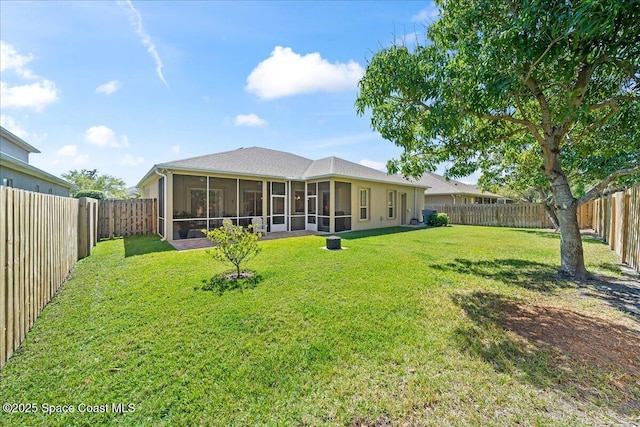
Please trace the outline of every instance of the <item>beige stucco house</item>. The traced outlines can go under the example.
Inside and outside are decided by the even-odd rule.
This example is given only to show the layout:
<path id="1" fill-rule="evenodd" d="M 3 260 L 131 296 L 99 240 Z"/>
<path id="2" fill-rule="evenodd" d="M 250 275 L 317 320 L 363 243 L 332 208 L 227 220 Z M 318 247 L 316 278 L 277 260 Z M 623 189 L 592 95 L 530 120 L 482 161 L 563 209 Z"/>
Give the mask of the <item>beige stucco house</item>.
<path id="1" fill-rule="evenodd" d="M 138 184 L 142 197 L 159 199 L 159 234 L 170 240 L 194 238 L 203 236 L 200 230 L 220 227 L 224 218 L 243 226 L 250 225 L 255 218 L 261 218 L 268 232 L 306 230 L 332 232 L 370 229 L 408 224 L 412 218 L 419 218 L 423 207 L 426 186 L 419 182 L 414 182 L 335 157 L 313 160 L 290 153 L 257 147 L 251 147 L 154 165 Z"/>
<path id="2" fill-rule="evenodd" d="M 447 180 L 444 176 L 429 172 L 427 172 L 420 178 L 419 183 L 427 187 L 424 193 L 424 203 L 427 208 L 441 205 L 464 204 L 486 204 L 507 203 L 511 200 L 500 195 L 481 190 L 473 186 L 451 179 Z"/>

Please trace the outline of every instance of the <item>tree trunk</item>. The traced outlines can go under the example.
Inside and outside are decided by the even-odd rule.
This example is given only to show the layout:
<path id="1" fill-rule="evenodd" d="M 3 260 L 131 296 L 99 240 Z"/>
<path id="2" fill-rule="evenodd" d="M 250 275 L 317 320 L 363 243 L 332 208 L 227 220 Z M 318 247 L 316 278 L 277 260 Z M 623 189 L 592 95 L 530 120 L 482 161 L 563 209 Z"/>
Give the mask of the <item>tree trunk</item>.
<path id="1" fill-rule="evenodd" d="M 577 214 L 578 201 L 573 196 L 566 177 L 561 168 L 559 150 L 555 149 L 546 150 L 543 147 L 545 174 L 549 180 L 552 193 L 554 197 L 555 209 L 561 236 L 561 263 L 560 274 L 582 281 L 588 277 L 588 273 L 584 264 L 583 248 Z M 555 148 L 559 146 L 554 144 L 548 144 Z"/>
<path id="2" fill-rule="evenodd" d="M 588 274 L 584 262 L 584 257 L 581 237 L 579 225 L 577 217 L 577 200 L 574 199 L 563 207 L 558 206 L 556 213 L 558 218 L 561 237 L 561 264 L 560 273 L 579 280 L 587 279 Z"/>

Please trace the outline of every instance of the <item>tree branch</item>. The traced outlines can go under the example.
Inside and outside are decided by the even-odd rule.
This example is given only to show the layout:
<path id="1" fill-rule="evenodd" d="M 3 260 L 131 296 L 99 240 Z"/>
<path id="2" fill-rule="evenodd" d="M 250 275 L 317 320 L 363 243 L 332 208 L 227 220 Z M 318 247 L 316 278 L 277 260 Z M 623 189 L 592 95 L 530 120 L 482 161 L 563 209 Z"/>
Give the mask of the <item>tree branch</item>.
<path id="1" fill-rule="evenodd" d="M 551 42 L 547 47 L 540 57 L 532 64 L 524 79 L 526 82 L 530 77 L 532 72 L 543 59 L 553 46 L 555 44 L 564 38 L 564 36 L 560 36 L 562 37 L 558 37 L 551 41 Z"/>
<path id="2" fill-rule="evenodd" d="M 421 100 L 414 98 L 409 98 L 400 96 L 390 95 L 389 94 L 389 98 L 392 99 L 399 101 L 412 103 L 412 104 L 420 106 L 424 108 L 425 110 L 430 111 L 431 107 Z"/>
<path id="3" fill-rule="evenodd" d="M 527 131 L 529 129 L 526 127 L 522 127 L 513 131 L 501 136 L 495 138 L 492 140 L 499 141 L 503 141 L 519 133 Z"/>
<path id="4" fill-rule="evenodd" d="M 582 104 L 593 72 L 599 60 L 594 64 L 582 63 L 576 77 L 575 83 L 571 92 L 573 95 L 569 100 L 570 109 L 569 113 L 564 120 L 559 130 L 559 135 L 565 135 L 569 130 L 575 121 L 580 107 Z"/>
<path id="5" fill-rule="evenodd" d="M 614 115 L 620 110 L 617 104 L 612 104 L 611 109 L 606 115 L 599 120 L 593 123 L 583 130 L 574 140 L 576 142 L 580 141 L 583 137 L 593 130 L 602 126 Z"/>
<path id="6" fill-rule="evenodd" d="M 613 97 L 601 102 L 594 104 L 589 105 L 589 110 L 595 110 L 607 107 L 608 106 L 617 105 L 618 101 L 630 100 L 631 101 L 640 101 L 640 97 L 635 95 L 622 95 Z"/>
<path id="7" fill-rule="evenodd" d="M 464 108 L 460 110 L 461 113 L 474 116 L 480 118 L 489 120 L 498 121 L 502 120 L 516 124 L 522 125 L 528 128 L 536 125 L 526 120 L 520 119 L 507 115 L 497 114 L 499 115 L 486 114 L 478 113 L 468 109 Z"/>
<path id="8" fill-rule="evenodd" d="M 530 77 L 523 82 L 529 88 L 539 104 L 542 117 L 542 127 L 544 132 L 551 132 L 552 126 L 550 112 L 550 108 L 547 100 L 535 79 Z M 535 128 L 530 128 L 534 136 L 542 147 L 546 146 L 546 140 L 539 134 L 538 130 Z M 552 149 L 557 147 L 548 147 Z"/>
<path id="9" fill-rule="evenodd" d="M 579 205 L 586 203 L 595 199 L 603 192 L 611 182 L 620 177 L 635 174 L 640 173 L 640 166 L 635 166 L 637 167 L 622 169 L 617 171 L 613 173 L 608 176 L 598 184 L 582 196 L 578 201 Z"/>

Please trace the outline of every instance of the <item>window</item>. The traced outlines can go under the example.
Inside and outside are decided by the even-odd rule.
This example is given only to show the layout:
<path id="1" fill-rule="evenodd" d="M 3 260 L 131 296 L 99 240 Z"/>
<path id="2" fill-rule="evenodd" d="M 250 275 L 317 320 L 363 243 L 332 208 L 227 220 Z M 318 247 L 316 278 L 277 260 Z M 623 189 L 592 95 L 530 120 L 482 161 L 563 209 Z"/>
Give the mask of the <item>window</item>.
<path id="1" fill-rule="evenodd" d="M 48 190 L 48 194 L 53 194 L 52 188 L 49 188 Z"/>
<path id="2" fill-rule="evenodd" d="M 395 218 L 396 195 L 396 192 L 392 190 L 388 190 L 388 218 L 391 219 Z"/>
<path id="3" fill-rule="evenodd" d="M 39 192 L 40 190 L 40 186 L 36 184 L 34 190 L 35 192 Z"/>
<path id="4" fill-rule="evenodd" d="M 2 183 L 2 185 L 9 187 L 13 187 L 13 179 L 9 178 L 3 178 Z"/>
<path id="5" fill-rule="evenodd" d="M 369 207 L 370 193 L 370 189 L 366 188 L 360 188 L 359 209 L 359 220 L 364 221 L 369 220 Z"/>

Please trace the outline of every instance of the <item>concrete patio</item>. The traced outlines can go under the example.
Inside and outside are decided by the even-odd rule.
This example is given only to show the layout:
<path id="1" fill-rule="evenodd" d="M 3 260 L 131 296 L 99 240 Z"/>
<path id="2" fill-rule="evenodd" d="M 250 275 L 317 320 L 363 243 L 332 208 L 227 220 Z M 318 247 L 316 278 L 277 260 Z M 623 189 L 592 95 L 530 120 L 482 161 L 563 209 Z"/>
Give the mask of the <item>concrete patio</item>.
<path id="1" fill-rule="evenodd" d="M 169 242 L 176 250 L 181 251 L 199 249 L 213 247 L 213 243 L 206 238 L 192 238 L 188 239 L 176 240 Z M 314 235 L 325 235 L 328 233 L 322 232 L 318 232 L 303 230 L 298 231 L 284 232 L 278 232 L 264 233 L 261 240 L 272 240 L 292 237 L 296 237 Z"/>

